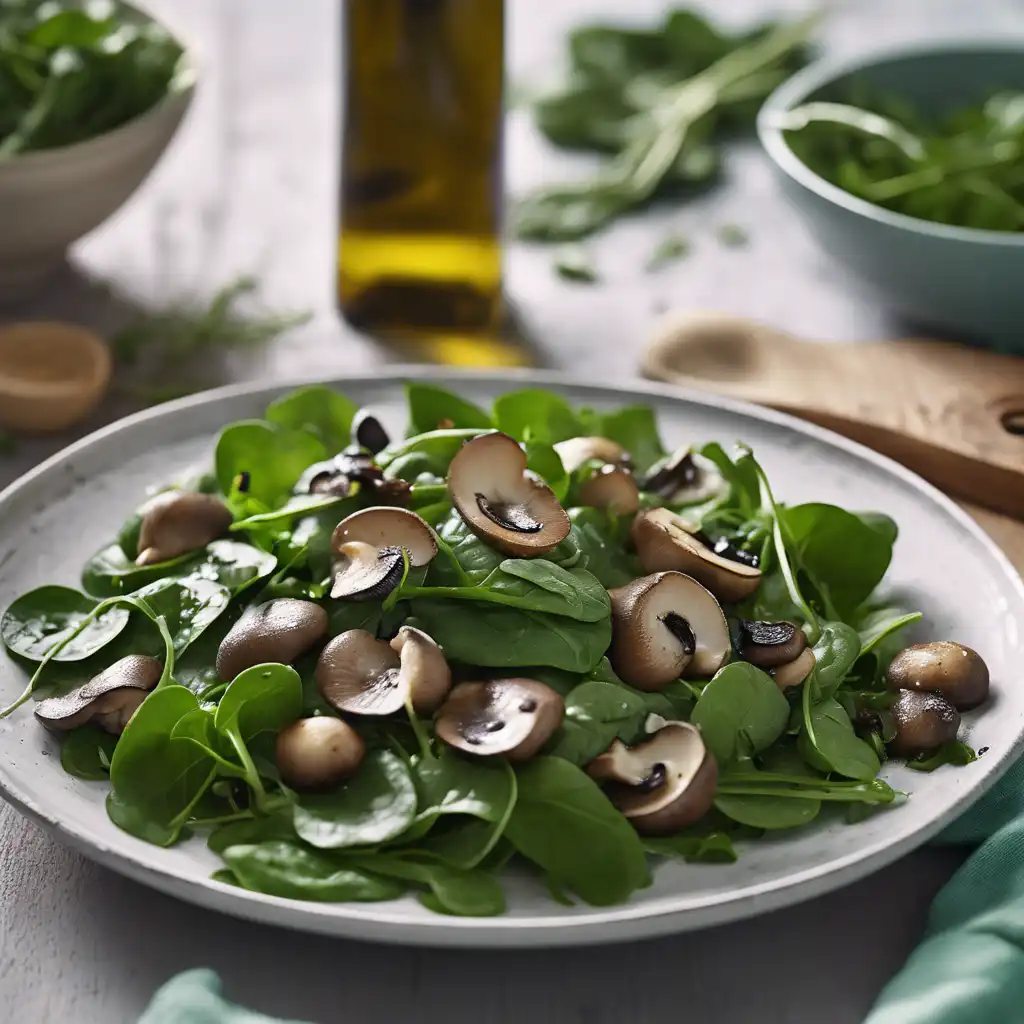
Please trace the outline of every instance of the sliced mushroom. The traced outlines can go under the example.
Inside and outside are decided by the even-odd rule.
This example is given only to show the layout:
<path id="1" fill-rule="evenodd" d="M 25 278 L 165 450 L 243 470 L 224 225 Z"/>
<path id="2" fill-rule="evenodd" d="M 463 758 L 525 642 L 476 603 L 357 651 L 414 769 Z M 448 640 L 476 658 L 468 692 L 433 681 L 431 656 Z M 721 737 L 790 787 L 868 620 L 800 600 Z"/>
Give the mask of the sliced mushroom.
<path id="1" fill-rule="evenodd" d="M 395 507 L 375 506 L 350 515 L 337 526 L 332 537 L 332 547 L 337 557 L 331 597 L 352 600 L 371 600 L 383 598 L 400 583 L 404 569 L 403 550 L 407 553 L 410 567 L 420 567 L 429 563 L 437 553 L 436 537 L 428 524 L 414 512 Z"/>
<path id="2" fill-rule="evenodd" d="M 364 409 L 360 409 L 353 419 L 351 431 L 353 440 L 360 446 L 366 449 L 375 455 L 388 446 L 390 439 L 386 431 L 378 419 Z"/>
<path id="3" fill-rule="evenodd" d="M 960 723 L 960 715 L 956 708 L 938 693 L 924 693 L 912 690 L 902 690 L 892 708 L 897 733 L 888 745 L 890 752 L 898 756 L 912 756 L 930 751 L 956 738 Z"/>
<path id="4" fill-rule="evenodd" d="M 887 679 L 890 688 L 938 693 L 959 710 L 968 710 L 982 704 L 987 698 L 990 686 L 989 670 L 983 659 L 972 649 L 953 641 L 936 641 L 907 647 L 894 657 L 888 668 Z"/>
<path id="5" fill-rule="evenodd" d="M 581 436 L 557 443 L 553 446 L 559 457 L 566 472 L 571 473 L 578 469 L 590 460 L 597 460 L 606 464 L 626 468 L 630 468 L 631 460 L 629 453 L 619 444 L 607 438 L 596 436 Z"/>
<path id="6" fill-rule="evenodd" d="M 655 464 L 640 482 L 642 490 L 656 494 L 672 504 L 694 504 L 705 501 L 723 492 L 728 485 L 713 462 L 695 452 L 690 447 L 682 447 Z"/>
<path id="7" fill-rule="evenodd" d="M 278 598 L 249 610 L 234 624 L 221 643 L 216 658 L 217 673 L 222 680 L 231 681 L 241 672 L 253 666 L 272 662 L 290 665 L 327 634 L 329 621 L 327 612 L 323 608 L 311 601 L 292 598 Z"/>
<path id="8" fill-rule="evenodd" d="M 451 462 L 448 475 L 448 487 L 457 510 L 470 529 L 489 545 L 515 557 L 529 557 L 543 555 L 555 547 L 570 533 L 570 521 L 551 489 L 527 469 L 526 456 L 517 442 L 505 434 L 492 433 L 478 436 L 465 444 Z"/>
<path id="9" fill-rule="evenodd" d="M 35 709 L 36 718 L 47 728 L 53 731 L 68 731 L 90 722 L 111 733 L 119 736 L 133 714 L 160 679 L 163 667 L 157 659 L 143 655 L 128 655 L 113 664 L 83 685 L 62 696 L 49 698 L 40 702 Z"/>
<path id="10" fill-rule="evenodd" d="M 313 790 L 333 788 L 356 773 L 365 755 L 365 744 L 357 732 L 347 723 L 331 716 L 324 715 L 297 720 L 280 731 L 275 746 L 275 761 L 282 778 L 287 785 L 299 790 Z"/>
<path id="11" fill-rule="evenodd" d="M 699 730 L 689 723 L 668 722 L 648 739 L 631 748 L 616 740 L 608 751 L 591 762 L 587 769 L 592 778 L 611 783 L 606 792 L 612 802 L 642 835 L 671 835 L 701 818 L 712 808 L 718 776 L 717 762 L 704 743 Z"/>
<path id="12" fill-rule="evenodd" d="M 455 687 L 440 710 L 435 722 L 435 730 L 438 737 L 450 746 L 468 753 L 483 756 L 503 755 L 511 761 L 524 761 L 536 755 L 563 722 L 565 708 L 563 699 L 555 690 L 540 682 L 525 678 L 508 678 L 481 682 L 463 682 Z"/>
<path id="13" fill-rule="evenodd" d="M 354 493 L 357 485 L 372 492 L 374 502 L 381 505 L 404 506 L 408 504 L 412 486 L 404 480 L 386 478 L 382 470 L 375 464 L 373 455 L 367 449 L 357 446 L 351 446 L 329 460 L 315 464 L 305 471 L 296 486 L 296 493 L 347 497 Z"/>
<path id="14" fill-rule="evenodd" d="M 365 630 L 350 630 L 332 639 L 323 649 L 315 671 L 316 683 L 325 700 L 337 710 L 357 715 L 382 716 L 400 711 L 409 700 L 417 714 L 430 714 L 442 704 L 451 687 L 450 669 L 439 647 L 428 635 L 413 627 L 403 626 L 390 642 L 378 640 Z"/>
<path id="15" fill-rule="evenodd" d="M 731 650 L 731 640 L 725 616 L 713 595 L 691 577 L 677 572 L 664 572 L 641 578 L 609 592 L 612 605 L 613 638 L 609 656 L 617 675 L 628 684 L 646 691 L 660 690 L 683 674 L 693 677 L 710 677 L 725 663 Z"/>
<path id="16" fill-rule="evenodd" d="M 779 688 L 783 691 L 803 683 L 815 668 L 816 660 L 812 649 L 806 648 L 794 659 L 786 664 L 780 665 L 771 670 L 771 674 Z"/>
<path id="17" fill-rule="evenodd" d="M 738 601 L 752 594 L 757 588 L 761 579 L 760 568 L 727 557 L 712 550 L 696 535 L 696 529 L 682 517 L 665 508 L 654 508 L 638 512 L 631 529 L 631 535 L 642 564 L 649 573 L 674 570 L 688 574 L 706 587 L 720 600 Z"/>
<path id="18" fill-rule="evenodd" d="M 145 566 L 169 560 L 205 546 L 225 533 L 233 522 L 232 514 L 222 500 L 213 495 L 192 491 L 172 490 L 161 493 L 144 506 L 138 541 L 137 566 Z"/>
<path id="19" fill-rule="evenodd" d="M 638 510 L 640 502 L 640 494 L 635 478 L 627 469 L 610 465 L 606 465 L 579 488 L 579 499 L 581 505 L 605 509 L 619 516 L 631 515 Z"/>
<path id="20" fill-rule="evenodd" d="M 788 621 L 775 622 L 739 620 L 739 640 L 737 648 L 741 658 L 756 666 L 767 670 L 788 664 L 798 657 L 807 646 L 807 637 L 796 624 Z"/>

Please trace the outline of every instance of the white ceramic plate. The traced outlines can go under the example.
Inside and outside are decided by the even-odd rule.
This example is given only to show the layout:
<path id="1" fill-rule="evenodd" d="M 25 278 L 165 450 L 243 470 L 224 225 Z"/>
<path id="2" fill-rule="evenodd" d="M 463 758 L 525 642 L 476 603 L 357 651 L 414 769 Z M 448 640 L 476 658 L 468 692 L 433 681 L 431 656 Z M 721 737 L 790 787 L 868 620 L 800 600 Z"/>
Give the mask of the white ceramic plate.
<path id="1" fill-rule="evenodd" d="M 118 831 L 103 810 L 107 784 L 82 782 L 62 773 L 56 742 L 35 723 L 29 708 L 0 723 L 0 784 L 5 798 L 61 839 L 100 863 L 172 895 L 239 916 L 302 929 L 365 939 L 429 945 L 495 946 L 577 944 L 622 940 L 686 930 L 749 916 L 824 893 L 875 871 L 924 842 L 992 785 L 1021 751 L 1024 732 L 1024 688 L 1015 685 L 1024 656 L 1024 587 L 1011 565 L 973 521 L 933 488 L 892 462 L 828 432 L 765 410 L 655 385 L 627 389 L 569 384 L 543 374 L 462 375 L 416 368 L 397 374 L 331 382 L 356 401 L 373 407 L 396 434 L 406 426 L 401 380 L 424 377 L 483 403 L 504 391 L 527 385 L 551 387 L 576 404 L 607 408 L 640 401 L 656 409 L 665 443 L 744 440 L 756 449 L 781 499 L 791 502 L 818 500 L 889 513 L 902 529 L 886 585 L 927 616 L 923 636 L 955 638 L 983 652 L 993 675 L 993 700 L 965 717 L 965 731 L 974 746 L 988 748 L 982 758 L 965 768 L 921 774 L 890 766 L 884 776 L 911 799 L 855 825 L 828 823 L 746 845 L 735 866 L 660 864 L 654 884 L 623 906 L 603 909 L 559 906 L 532 879 L 512 874 L 508 880 L 509 912 L 499 919 L 461 919 L 431 914 L 411 898 L 384 904 L 314 904 L 266 896 L 213 882 L 208 876 L 220 863 L 198 838 L 165 851 Z M 0 495 L 0 609 L 28 589 L 50 581 L 75 585 L 84 560 L 110 539 L 148 486 L 209 458 L 217 429 L 236 419 L 260 416 L 267 403 L 292 384 L 231 388 L 195 397 L 125 420 L 89 437 L 49 460 Z M 5 704 L 22 689 L 24 676 L 12 663 L 0 658 L 0 697 Z"/>

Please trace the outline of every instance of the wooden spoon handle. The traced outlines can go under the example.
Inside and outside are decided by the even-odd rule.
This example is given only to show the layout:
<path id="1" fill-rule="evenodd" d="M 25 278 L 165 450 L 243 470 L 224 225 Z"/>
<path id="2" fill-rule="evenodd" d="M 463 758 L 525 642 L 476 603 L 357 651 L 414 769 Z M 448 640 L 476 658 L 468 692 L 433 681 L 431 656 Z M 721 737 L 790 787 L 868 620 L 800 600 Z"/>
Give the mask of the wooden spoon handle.
<path id="1" fill-rule="evenodd" d="M 1024 421 L 1024 360 L 942 342 L 918 340 L 820 344 L 808 342 L 752 321 L 719 314 L 700 313 L 670 320 L 662 326 L 643 356 L 642 367 L 646 376 L 760 403 L 825 426 L 894 458 L 946 491 L 1008 515 L 1024 518 Z"/>

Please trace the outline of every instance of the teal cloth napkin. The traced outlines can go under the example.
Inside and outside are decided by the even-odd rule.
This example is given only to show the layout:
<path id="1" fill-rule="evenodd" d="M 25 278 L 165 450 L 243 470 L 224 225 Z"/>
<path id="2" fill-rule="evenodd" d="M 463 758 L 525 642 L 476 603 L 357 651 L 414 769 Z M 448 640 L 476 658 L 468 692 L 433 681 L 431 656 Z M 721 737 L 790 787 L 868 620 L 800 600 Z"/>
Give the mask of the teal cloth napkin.
<path id="1" fill-rule="evenodd" d="M 1017 763 L 997 786 L 941 835 L 940 842 L 952 844 L 982 844 L 937 896 L 932 907 L 924 939 L 898 975 L 885 988 L 864 1024 L 1013 1024 L 1024 1021 L 1024 760 Z M 158 991 L 138 1024 L 298 1024 L 302 1022 L 282 1022 L 235 1006 L 223 999 L 219 978 L 211 970 L 197 969 L 176 976 Z"/>

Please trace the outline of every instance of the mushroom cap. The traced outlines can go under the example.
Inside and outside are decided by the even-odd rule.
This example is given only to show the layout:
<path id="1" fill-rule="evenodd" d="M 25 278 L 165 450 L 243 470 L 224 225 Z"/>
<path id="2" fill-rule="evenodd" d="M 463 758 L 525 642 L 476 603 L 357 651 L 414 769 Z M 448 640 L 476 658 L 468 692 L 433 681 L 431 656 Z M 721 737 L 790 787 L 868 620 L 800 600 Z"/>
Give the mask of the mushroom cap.
<path id="1" fill-rule="evenodd" d="M 673 504 L 695 504 L 706 500 L 722 492 L 727 485 L 718 468 L 712 461 L 700 455 L 688 446 L 683 446 L 655 464 L 641 481 L 642 490 L 658 495 Z"/>
<path id="2" fill-rule="evenodd" d="M 815 656 L 811 648 L 805 647 L 797 657 L 785 664 L 778 666 L 771 670 L 771 674 L 781 691 L 803 683 L 814 669 L 816 664 Z"/>
<path id="3" fill-rule="evenodd" d="M 556 691 L 541 682 L 525 678 L 507 678 L 480 682 L 464 682 L 455 686 L 439 711 L 435 723 L 436 735 L 451 747 L 479 756 L 503 755 L 511 761 L 524 761 L 536 755 L 563 722 L 565 708 L 564 701 Z"/>
<path id="4" fill-rule="evenodd" d="M 610 749 L 590 763 L 586 770 L 593 778 L 613 783 L 606 789 L 610 800 L 642 835 L 670 835 L 702 818 L 712 806 L 718 777 L 717 761 L 705 745 L 698 729 L 689 723 L 667 722 L 649 738 L 630 748 L 617 739 Z"/>
<path id="5" fill-rule="evenodd" d="M 452 500 L 460 515 L 473 532 L 491 546 L 514 557 L 535 557 L 549 552 L 568 536 L 571 528 L 570 520 L 553 492 L 545 483 L 528 471 L 525 453 L 515 440 L 501 432 L 477 436 L 463 445 L 450 464 L 447 481 Z"/>
<path id="6" fill-rule="evenodd" d="M 643 577 L 609 592 L 612 605 L 613 640 L 608 656 L 618 676 L 631 686 L 648 691 L 660 690 L 683 674 L 698 677 L 710 677 L 725 663 L 731 650 L 731 640 L 725 616 L 714 596 L 694 579 L 679 572 L 663 572 Z"/>
<path id="7" fill-rule="evenodd" d="M 640 502 L 640 493 L 635 478 L 627 469 L 607 464 L 581 486 L 579 492 L 580 503 L 585 506 L 606 509 L 618 516 L 631 515 L 638 510 Z"/>
<path id="8" fill-rule="evenodd" d="M 91 721 L 107 731 L 116 735 L 121 733 L 131 716 L 160 679 L 163 669 L 161 662 L 149 656 L 134 654 L 122 658 L 76 689 L 64 695 L 43 700 L 35 707 L 35 715 L 42 725 L 53 731 L 68 731 Z"/>
<path id="9" fill-rule="evenodd" d="M 357 715 L 382 716 L 400 711 L 409 699 L 418 714 L 431 714 L 444 700 L 451 686 L 450 669 L 438 645 L 425 633 L 412 627 L 402 627 L 391 642 L 379 640 L 365 630 L 350 630 L 332 639 L 324 648 L 315 670 L 316 683 L 325 700 L 337 710 Z"/>
<path id="10" fill-rule="evenodd" d="M 400 583 L 403 571 L 402 550 L 406 552 L 411 567 L 420 567 L 429 563 L 437 553 L 437 542 L 433 530 L 419 515 L 406 509 L 389 506 L 373 506 L 346 517 L 334 530 L 331 543 L 336 559 L 331 597 L 353 600 L 368 600 L 383 597 Z"/>
<path id="11" fill-rule="evenodd" d="M 331 789 L 356 773 L 365 755 L 365 744 L 357 732 L 346 722 L 328 715 L 298 719 L 280 731 L 277 737 L 275 748 L 275 761 L 282 778 L 286 784 L 297 790 Z"/>
<path id="12" fill-rule="evenodd" d="M 727 601 L 739 601 L 753 593 L 761 582 L 761 569 L 716 554 L 695 536 L 695 528 L 682 517 L 665 508 L 654 508 L 638 512 L 631 529 L 631 535 L 641 562 L 648 573 L 674 570 L 688 574 L 710 590 L 719 599 Z"/>
<path id="13" fill-rule="evenodd" d="M 889 665 L 887 679 L 890 688 L 938 693 L 959 710 L 968 710 L 982 704 L 987 698 L 990 686 L 989 670 L 983 659 L 972 649 L 953 641 L 935 641 L 910 646 L 898 653 Z"/>
<path id="14" fill-rule="evenodd" d="M 892 710 L 896 728 L 896 736 L 888 744 L 889 751 L 898 756 L 912 756 L 930 751 L 956 738 L 960 723 L 960 713 L 944 697 L 936 693 L 926 693 L 913 690 L 901 690 Z"/>
<path id="15" fill-rule="evenodd" d="M 388 446 L 390 439 L 385 429 L 376 416 L 364 409 L 359 409 L 354 416 L 351 427 L 351 435 L 354 442 L 361 447 L 366 449 L 375 455 Z"/>
<path id="16" fill-rule="evenodd" d="M 137 566 L 145 566 L 169 560 L 205 546 L 225 533 L 233 521 L 232 513 L 221 499 L 213 495 L 194 491 L 170 490 L 157 495 L 144 506 L 138 541 Z"/>
<path id="17" fill-rule="evenodd" d="M 328 613 L 314 602 L 295 598 L 278 598 L 248 610 L 232 627 L 221 643 L 216 658 L 216 667 L 219 677 L 226 681 L 232 680 L 241 672 L 255 665 L 270 663 L 291 664 L 328 633 L 329 621 Z"/>
<path id="18" fill-rule="evenodd" d="M 787 621 L 775 622 L 740 620 L 738 650 L 741 658 L 758 667 L 768 670 L 789 664 L 807 648 L 807 637 L 797 624 Z"/>
<path id="19" fill-rule="evenodd" d="M 593 459 L 612 465 L 627 466 L 630 461 L 630 455 L 620 444 L 607 438 L 599 436 L 580 436 L 556 443 L 553 447 L 558 455 L 566 472 L 571 473 L 578 469 L 586 462 Z"/>

